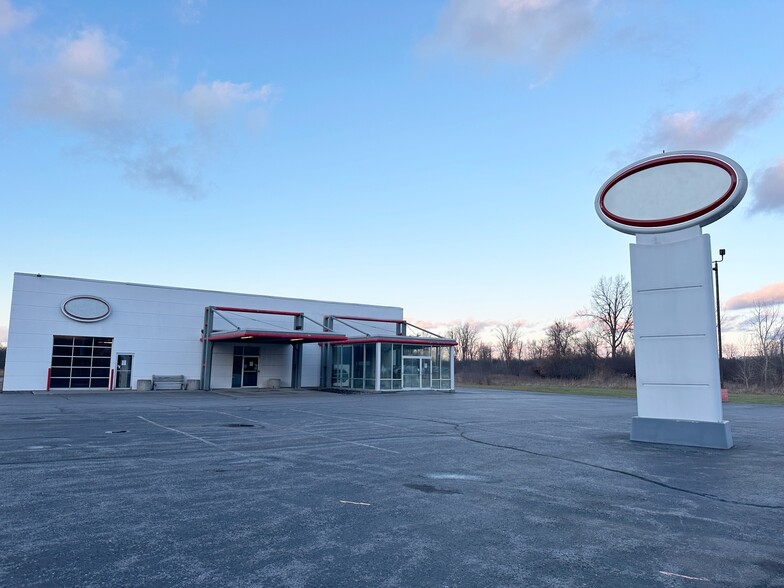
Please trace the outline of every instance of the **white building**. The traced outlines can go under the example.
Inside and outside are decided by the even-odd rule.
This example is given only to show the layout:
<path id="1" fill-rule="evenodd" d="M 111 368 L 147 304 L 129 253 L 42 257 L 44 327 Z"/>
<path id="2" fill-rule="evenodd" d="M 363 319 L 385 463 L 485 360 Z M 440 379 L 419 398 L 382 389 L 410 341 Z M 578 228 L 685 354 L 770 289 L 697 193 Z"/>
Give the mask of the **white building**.
<path id="1" fill-rule="evenodd" d="M 454 388 L 454 342 L 405 323 L 402 308 L 221 292 L 30 274 L 15 273 L 3 390 L 140 389 L 171 387 L 194 389 L 233 388 L 298 387 L 373 391 Z"/>

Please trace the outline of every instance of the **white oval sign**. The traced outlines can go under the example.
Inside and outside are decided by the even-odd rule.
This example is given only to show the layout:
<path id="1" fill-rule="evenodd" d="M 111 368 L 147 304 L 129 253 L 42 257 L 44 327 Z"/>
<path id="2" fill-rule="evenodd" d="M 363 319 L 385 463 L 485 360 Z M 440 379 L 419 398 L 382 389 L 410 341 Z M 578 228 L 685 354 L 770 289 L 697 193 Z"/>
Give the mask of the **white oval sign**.
<path id="1" fill-rule="evenodd" d="M 82 296 L 74 296 L 63 302 L 61 309 L 66 316 L 74 320 L 82 322 L 96 322 L 107 318 L 111 312 L 111 308 L 106 300 L 93 296 L 84 295 Z"/>
<path id="2" fill-rule="evenodd" d="M 745 194 L 748 182 L 745 172 L 735 161 L 716 153 L 693 151 L 689 152 L 673 152 L 644 159 L 624 168 L 607 180 L 598 192 L 595 202 L 596 211 L 602 221 L 619 231 L 632 234 L 669 232 L 697 225 L 704 226 L 724 216 L 738 204 Z"/>

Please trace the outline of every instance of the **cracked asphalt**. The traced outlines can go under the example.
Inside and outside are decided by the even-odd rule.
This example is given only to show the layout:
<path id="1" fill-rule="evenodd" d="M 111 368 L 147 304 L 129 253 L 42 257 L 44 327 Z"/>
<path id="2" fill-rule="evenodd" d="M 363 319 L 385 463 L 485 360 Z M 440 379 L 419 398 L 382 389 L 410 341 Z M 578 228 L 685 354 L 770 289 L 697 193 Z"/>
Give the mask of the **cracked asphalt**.
<path id="1" fill-rule="evenodd" d="M 343 395 L 311 391 L 248 391 L 51 394 L 9 393 L 0 395 L 0 586 L 314 586 L 518 586 L 784 586 L 784 406 L 724 405 L 736 445 L 729 451 L 633 443 L 627 439 L 635 401 L 460 388 L 456 393 L 405 393 L 376 395 Z"/>

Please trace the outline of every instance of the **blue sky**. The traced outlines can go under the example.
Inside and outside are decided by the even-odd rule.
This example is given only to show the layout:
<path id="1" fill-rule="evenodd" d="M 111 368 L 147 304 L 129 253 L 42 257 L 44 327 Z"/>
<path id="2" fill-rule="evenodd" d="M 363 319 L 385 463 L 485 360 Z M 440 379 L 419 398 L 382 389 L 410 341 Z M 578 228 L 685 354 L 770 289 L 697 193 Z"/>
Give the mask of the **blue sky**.
<path id="1" fill-rule="evenodd" d="M 0 341 L 5 339 L 14 271 L 287 296 L 403 306 L 411 321 L 434 329 L 469 319 L 487 326 L 518 321 L 532 338 L 555 319 L 568 318 L 587 304 L 590 290 L 602 275 L 628 274 L 630 236 L 611 231 L 594 214 L 595 191 L 618 169 L 647 155 L 682 149 L 716 150 L 738 161 L 750 176 L 750 192 L 734 212 L 707 228 L 715 249 L 728 249 L 720 279 L 731 328 L 754 298 L 784 301 L 781 261 L 784 202 L 784 36 L 784 1 L 424 0 L 396 2 L 340 1 L 138 0 L 133 2 L 0 0 L 0 172 L 4 253 L 0 260 Z"/>

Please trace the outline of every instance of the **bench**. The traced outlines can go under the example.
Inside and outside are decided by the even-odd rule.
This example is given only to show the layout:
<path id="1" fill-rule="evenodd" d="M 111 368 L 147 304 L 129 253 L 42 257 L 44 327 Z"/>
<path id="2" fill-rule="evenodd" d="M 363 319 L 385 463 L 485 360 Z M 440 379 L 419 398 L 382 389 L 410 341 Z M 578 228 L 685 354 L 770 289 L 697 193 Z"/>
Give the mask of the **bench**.
<path id="1" fill-rule="evenodd" d="M 183 390 L 185 386 L 185 376 L 181 375 L 152 375 L 152 386 L 153 390 Z"/>

